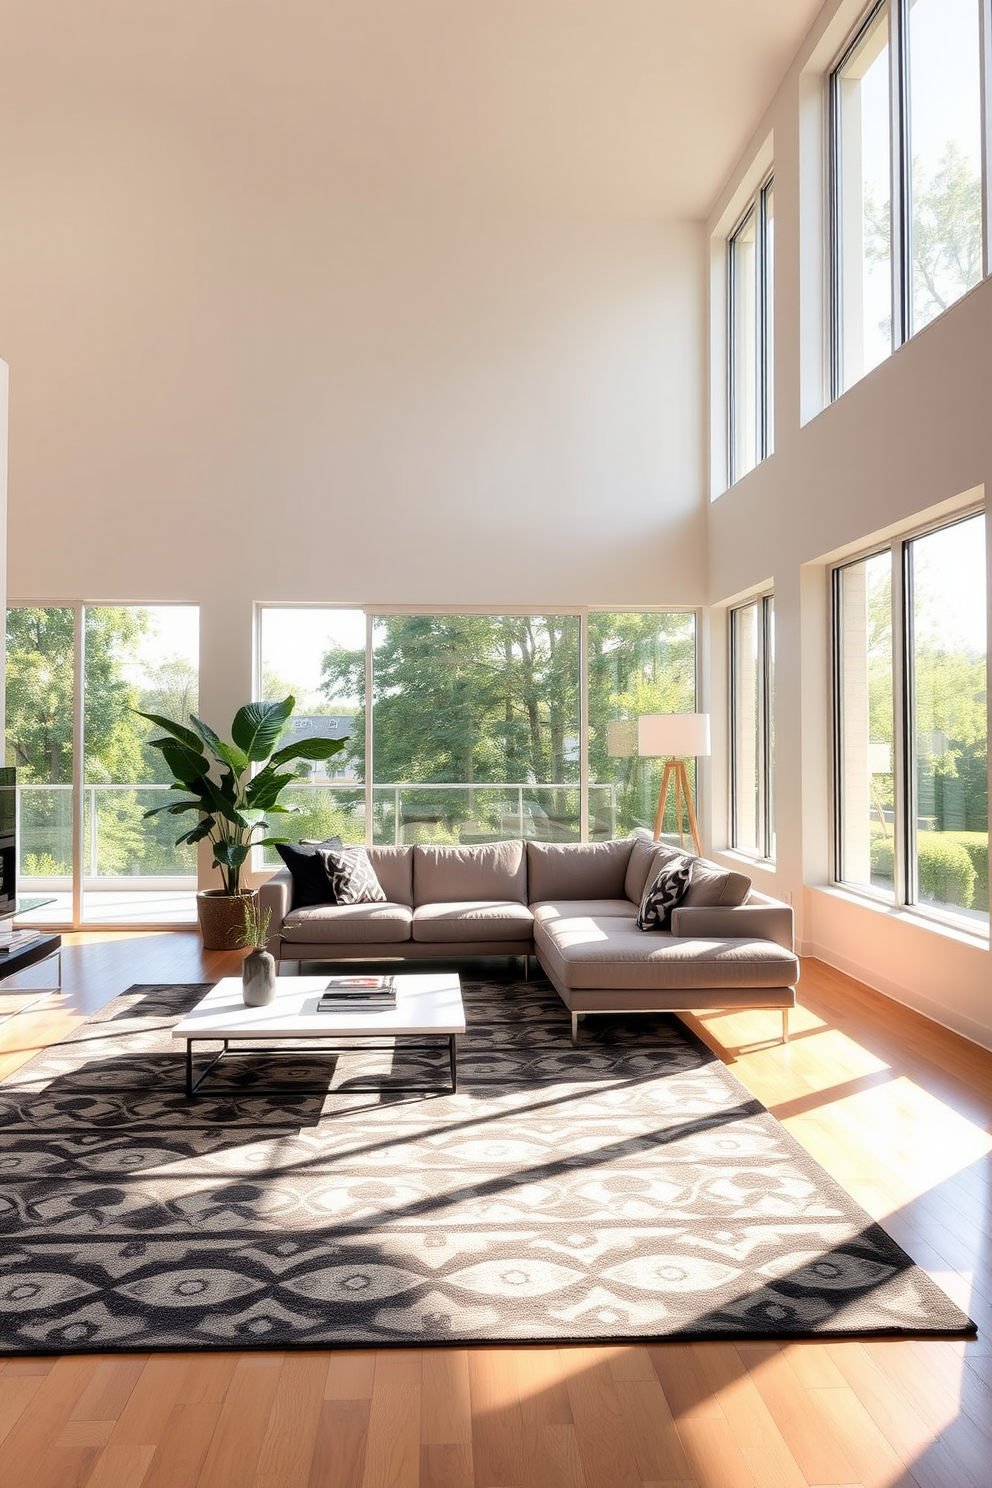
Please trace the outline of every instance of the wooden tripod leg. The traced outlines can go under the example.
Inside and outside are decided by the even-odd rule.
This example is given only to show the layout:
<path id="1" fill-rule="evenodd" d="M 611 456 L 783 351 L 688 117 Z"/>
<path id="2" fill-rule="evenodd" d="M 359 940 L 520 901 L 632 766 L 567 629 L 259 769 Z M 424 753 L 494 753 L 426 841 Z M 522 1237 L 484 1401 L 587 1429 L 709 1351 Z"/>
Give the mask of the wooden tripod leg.
<path id="1" fill-rule="evenodd" d="M 688 815 L 691 836 L 697 856 L 702 856 L 702 849 L 691 789 L 689 783 L 686 768 L 684 761 L 679 761 L 677 767 L 680 777 Z"/>
<path id="2" fill-rule="evenodd" d="M 674 795 L 676 819 L 679 836 L 680 849 L 685 847 L 684 838 L 683 789 L 683 781 L 684 767 L 681 761 L 674 761 Z"/>
<path id="3" fill-rule="evenodd" d="M 656 841 L 660 839 L 669 786 L 675 766 L 675 761 L 669 760 L 665 763 L 659 795 L 657 812 L 654 825 L 653 837 Z"/>

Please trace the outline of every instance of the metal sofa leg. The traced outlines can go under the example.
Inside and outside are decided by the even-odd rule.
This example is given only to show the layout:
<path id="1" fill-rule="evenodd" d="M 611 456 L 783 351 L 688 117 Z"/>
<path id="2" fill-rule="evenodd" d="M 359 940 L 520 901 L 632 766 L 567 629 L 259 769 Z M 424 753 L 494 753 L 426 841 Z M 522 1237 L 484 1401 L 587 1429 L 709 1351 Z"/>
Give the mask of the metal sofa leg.
<path id="1" fill-rule="evenodd" d="M 578 1026 L 579 1016 L 574 1010 L 571 1014 L 571 1041 L 573 1046 L 578 1045 Z"/>
<path id="2" fill-rule="evenodd" d="M 783 1008 L 782 1013 L 782 1043 L 789 1043 L 789 1008 Z"/>

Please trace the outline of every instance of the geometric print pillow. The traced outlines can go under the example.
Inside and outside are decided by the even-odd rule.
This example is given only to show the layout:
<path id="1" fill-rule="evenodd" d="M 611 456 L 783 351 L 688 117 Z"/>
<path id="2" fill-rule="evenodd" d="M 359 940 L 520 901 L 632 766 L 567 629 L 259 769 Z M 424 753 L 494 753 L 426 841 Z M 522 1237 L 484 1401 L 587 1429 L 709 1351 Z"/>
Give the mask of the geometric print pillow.
<path id="1" fill-rule="evenodd" d="M 636 922 L 639 929 L 649 931 L 669 929 L 671 924 L 671 912 L 681 901 L 689 887 L 692 863 L 690 859 L 680 859 L 661 868 L 653 881 L 646 889 L 640 904 Z"/>
<path id="2" fill-rule="evenodd" d="M 331 850 L 318 849 L 337 903 L 344 905 L 375 902 L 386 902 L 386 896 L 369 861 L 366 850 L 362 845 Z"/>

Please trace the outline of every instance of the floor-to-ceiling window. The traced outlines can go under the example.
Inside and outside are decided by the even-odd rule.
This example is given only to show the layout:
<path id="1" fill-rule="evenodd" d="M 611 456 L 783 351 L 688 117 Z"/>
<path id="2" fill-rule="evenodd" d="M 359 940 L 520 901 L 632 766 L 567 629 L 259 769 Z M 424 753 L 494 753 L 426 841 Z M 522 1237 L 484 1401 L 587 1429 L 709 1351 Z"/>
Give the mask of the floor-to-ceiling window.
<path id="1" fill-rule="evenodd" d="M 336 833 L 349 842 L 475 842 L 521 836 L 551 841 L 608 838 L 654 822 L 661 762 L 636 757 L 636 723 L 642 713 L 692 711 L 696 696 L 695 616 L 691 613 L 613 612 L 515 614 L 394 612 L 262 605 L 259 609 L 260 690 L 264 697 L 297 696 L 297 726 L 348 738 L 347 749 L 328 763 L 334 778 L 312 778 L 289 794 L 304 814 L 286 826 L 293 836 L 321 837 Z"/>
<path id="2" fill-rule="evenodd" d="M 17 768 L 17 797 L 18 889 L 21 896 L 48 900 L 34 915 L 53 925 L 73 923 L 74 794 L 74 738 L 76 639 L 76 610 L 71 606 L 24 607 L 8 608 L 6 636 L 6 764 Z"/>
<path id="3" fill-rule="evenodd" d="M 153 730 L 138 710 L 186 721 L 197 704 L 199 648 L 197 607 L 183 605 L 11 607 L 7 615 L 7 763 L 18 769 L 19 896 L 46 900 L 26 917 L 50 924 L 132 924 L 183 923 L 195 919 L 196 850 L 175 847 L 176 819 L 165 815 L 146 821 L 143 813 L 167 797 L 168 775 L 160 754 L 145 745 Z"/>
<path id="4" fill-rule="evenodd" d="M 906 538 L 836 569 L 834 576 L 835 792 L 836 878 L 891 902 L 916 906 L 987 929 L 989 923 L 988 796 L 987 604 L 984 514 L 979 513 Z"/>

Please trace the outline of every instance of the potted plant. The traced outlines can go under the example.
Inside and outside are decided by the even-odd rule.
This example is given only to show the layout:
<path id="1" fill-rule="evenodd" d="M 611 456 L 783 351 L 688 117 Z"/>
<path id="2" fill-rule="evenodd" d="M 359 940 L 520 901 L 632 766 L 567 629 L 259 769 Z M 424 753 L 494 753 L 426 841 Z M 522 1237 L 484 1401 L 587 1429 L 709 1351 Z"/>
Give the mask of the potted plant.
<path id="1" fill-rule="evenodd" d="M 274 999 L 276 988 L 276 961 L 267 948 L 269 929 L 272 913 L 271 909 L 262 910 L 257 896 L 244 900 L 244 920 L 239 942 L 248 952 L 242 964 L 243 999 L 247 1006 L 265 1006 Z"/>
<path id="2" fill-rule="evenodd" d="M 234 949 L 245 928 L 245 898 L 255 893 L 242 888 L 241 875 L 252 848 L 287 841 L 285 837 L 255 835 L 268 831 L 267 815 L 295 813 L 296 807 L 279 803 L 282 792 L 300 778 L 296 771 L 283 768 L 293 760 L 322 761 L 341 751 L 347 739 L 304 738 L 279 747 L 296 702 L 291 695 L 278 703 L 251 703 L 238 710 L 231 727 L 231 742 L 225 742 L 199 718 L 191 715 L 189 727 L 157 714 L 138 712 L 167 733 L 148 742 L 160 751 L 173 777 L 172 789 L 183 793 L 185 798 L 144 812 L 146 819 L 162 812 L 174 815 L 196 812 L 197 822 L 176 839 L 176 845 L 208 839 L 213 847 L 213 865 L 220 870 L 223 887 L 197 893 L 198 919 L 205 949 Z"/>

